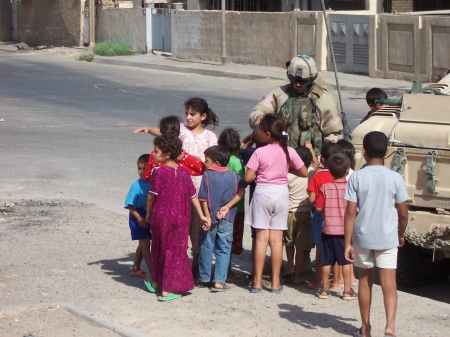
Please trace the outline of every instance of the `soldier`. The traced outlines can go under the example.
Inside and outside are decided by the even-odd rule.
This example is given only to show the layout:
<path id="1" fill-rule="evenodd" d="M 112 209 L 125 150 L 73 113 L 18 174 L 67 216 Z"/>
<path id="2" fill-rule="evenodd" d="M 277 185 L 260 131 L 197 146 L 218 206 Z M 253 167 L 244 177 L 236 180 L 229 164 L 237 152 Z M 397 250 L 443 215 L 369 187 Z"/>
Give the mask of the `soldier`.
<path id="1" fill-rule="evenodd" d="M 290 84 L 272 89 L 268 94 L 262 97 L 251 113 L 249 119 L 250 128 L 254 128 L 259 122 L 264 114 L 274 113 L 282 116 L 286 124 L 287 130 L 289 137 L 289 146 L 296 148 L 299 145 L 303 145 L 306 141 L 310 141 L 313 145 L 316 155 L 320 156 L 320 152 L 323 141 L 329 141 L 336 142 L 343 138 L 343 126 L 340 108 L 333 96 L 329 94 L 326 90 L 314 82 L 318 76 L 318 72 L 314 59 L 306 55 L 298 55 L 289 62 L 286 63 L 287 69 L 287 74 Z"/>

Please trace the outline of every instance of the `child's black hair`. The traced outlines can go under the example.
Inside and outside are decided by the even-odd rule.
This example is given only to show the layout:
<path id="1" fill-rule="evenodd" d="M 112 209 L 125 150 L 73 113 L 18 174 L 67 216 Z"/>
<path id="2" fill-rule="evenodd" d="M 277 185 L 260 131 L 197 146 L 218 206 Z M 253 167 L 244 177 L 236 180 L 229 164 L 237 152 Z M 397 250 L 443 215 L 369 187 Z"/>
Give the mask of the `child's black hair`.
<path id="1" fill-rule="evenodd" d="M 219 162 L 220 166 L 225 168 L 228 164 L 230 158 L 230 154 L 228 150 L 224 147 L 222 146 L 216 145 L 208 148 L 204 151 L 205 156 L 209 157 L 213 162 Z"/>
<path id="2" fill-rule="evenodd" d="M 327 161 L 328 168 L 330 172 L 334 179 L 340 179 L 345 177 L 350 166 L 350 161 L 347 155 L 343 153 L 339 153 L 332 155 Z"/>
<path id="3" fill-rule="evenodd" d="M 186 109 L 191 108 L 195 111 L 199 113 L 200 113 L 200 115 L 206 114 L 206 118 L 202 121 L 202 126 L 205 127 L 209 125 L 213 125 L 213 129 L 217 126 L 219 125 L 219 120 L 217 116 L 209 107 L 205 99 L 194 97 L 190 98 L 184 102 L 184 105 Z"/>
<path id="4" fill-rule="evenodd" d="M 149 154 L 144 154 L 140 156 L 137 161 L 137 164 L 147 164 L 147 163 L 149 159 Z"/>
<path id="5" fill-rule="evenodd" d="M 170 157 L 170 159 L 175 161 L 180 154 L 182 150 L 182 143 L 178 136 L 171 133 L 167 133 L 160 136 L 157 136 L 154 140 L 154 146 L 159 148 L 164 154 L 169 153 Z"/>
<path id="6" fill-rule="evenodd" d="M 377 104 L 375 102 L 376 99 L 387 99 L 388 97 L 387 95 L 382 89 L 378 88 L 373 88 L 366 92 L 366 101 L 368 105 L 373 105 Z"/>
<path id="7" fill-rule="evenodd" d="M 279 144 L 282 148 L 285 153 L 288 166 L 291 162 L 288 150 L 288 137 L 287 133 L 283 134 L 286 128 L 285 122 L 281 116 L 273 114 L 266 114 L 261 120 L 259 127 L 261 131 L 265 132 L 269 132 L 274 140 L 279 142 Z"/>
<path id="8" fill-rule="evenodd" d="M 363 139 L 363 147 L 366 153 L 369 158 L 376 158 L 383 159 L 386 153 L 388 145 L 388 140 L 387 136 L 383 133 L 379 131 L 373 131 L 366 134 Z"/>
<path id="9" fill-rule="evenodd" d="M 230 153 L 232 155 L 238 156 L 239 152 L 241 146 L 239 133 L 234 129 L 230 128 L 227 128 L 222 131 L 218 138 L 218 145 L 223 147 L 227 149 Z"/>
<path id="10" fill-rule="evenodd" d="M 304 163 L 305 167 L 307 168 L 311 165 L 313 157 L 311 151 L 307 147 L 300 145 L 295 149 L 297 153 L 300 157 Z"/>
<path id="11" fill-rule="evenodd" d="M 355 156 L 355 148 L 349 141 L 342 139 L 337 142 L 337 144 L 342 147 L 343 153 L 347 155 L 350 161 L 350 168 L 354 170 L 355 168 L 355 164 L 356 164 L 354 156 Z"/>
<path id="12" fill-rule="evenodd" d="M 177 135 L 175 136 L 179 136 L 180 132 L 180 123 L 182 123 L 182 121 L 180 117 L 176 116 L 166 116 L 161 119 L 159 125 L 160 130 L 161 134 L 171 133 Z"/>
<path id="13" fill-rule="evenodd" d="M 343 152 L 341 147 L 336 143 L 329 142 L 325 142 L 322 146 L 321 151 L 321 158 L 322 158 L 326 161 L 333 155 L 337 153 Z"/>
<path id="14" fill-rule="evenodd" d="M 252 141 L 254 142 L 256 148 L 261 147 L 267 145 L 261 140 L 259 132 L 259 125 L 256 125 L 253 131 L 252 137 Z"/>

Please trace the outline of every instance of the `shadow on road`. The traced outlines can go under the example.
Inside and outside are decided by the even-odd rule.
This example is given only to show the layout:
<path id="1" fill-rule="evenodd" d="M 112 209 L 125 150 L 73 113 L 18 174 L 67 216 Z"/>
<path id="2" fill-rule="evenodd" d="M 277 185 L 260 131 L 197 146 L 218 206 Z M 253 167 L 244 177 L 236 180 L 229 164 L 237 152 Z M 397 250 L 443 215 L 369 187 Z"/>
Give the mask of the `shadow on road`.
<path id="1" fill-rule="evenodd" d="M 349 318 L 317 312 L 313 312 L 305 311 L 303 308 L 296 305 L 286 304 L 279 304 L 280 312 L 279 311 L 280 318 L 286 319 L 291 322 L 299 325 L 307 329 L 330 328 L 342 335 L 352 335 L 359 327 L 346 322 L 359 322 L 355 319 Z"/>

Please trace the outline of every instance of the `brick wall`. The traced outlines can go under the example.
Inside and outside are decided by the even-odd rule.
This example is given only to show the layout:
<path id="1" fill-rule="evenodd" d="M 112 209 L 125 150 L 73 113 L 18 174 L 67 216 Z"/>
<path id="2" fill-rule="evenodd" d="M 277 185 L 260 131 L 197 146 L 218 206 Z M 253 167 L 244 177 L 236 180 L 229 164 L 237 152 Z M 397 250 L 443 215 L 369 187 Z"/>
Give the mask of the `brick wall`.
<path id="1" fill-rule="evenodd" d="M 8 41 L 12 40 L 12 16 L 11 5 L 10 0 L 0 0 L 0 41 Z"/>
<path id="2" fill-rule="evenodd" d="M 414 9 L 414 0 L 392 0 L 392 12 L 396 11 L 399 12 L 412 12 Z"/>
<path id="3" fill-rule="evenodd" d="M 82 20 L 81 9 L 84 4 L 84 0 L 29 0 L 25 4 L 18 5 L 18 38 L 20 42 L 24 42 L 30 45 L 76 46 L 82 44 L 81 20 Z"/>

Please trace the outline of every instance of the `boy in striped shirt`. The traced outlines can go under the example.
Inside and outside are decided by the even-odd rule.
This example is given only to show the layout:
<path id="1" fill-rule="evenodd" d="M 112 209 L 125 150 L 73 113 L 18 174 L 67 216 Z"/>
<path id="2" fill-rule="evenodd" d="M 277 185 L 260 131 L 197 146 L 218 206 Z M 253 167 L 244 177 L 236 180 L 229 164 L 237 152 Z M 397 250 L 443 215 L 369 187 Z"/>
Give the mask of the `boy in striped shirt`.
<path id="1" fill-rule="evenodd" d="M 346 177 L 349 171 L 350 165 L 349 159 L 344 153 L 338 153 L 331 156 L 327 162 L 329 170 L 334 180 L 321 186 L 315 204 L 316 211 L 324 215 L 324 225 L 322 230 L 321 247 L 319 255 L 319 262 L 322 266 L 322 287 L 319 291 L 319 298 L 324 299 L 328 299 L 330 291 L 329 278 L 331 267 L 336 263 L 343 266 L 344 290 L 342 298 L 345 300 L 353 300 L 357 299 L 357 294 L 351 287 L 351 277 L 352 273 L 350 263 L 345 259 L 344 252 L 344 218 L 347 202 L 344 198 L 345 189 L 347 184 Z"/>

